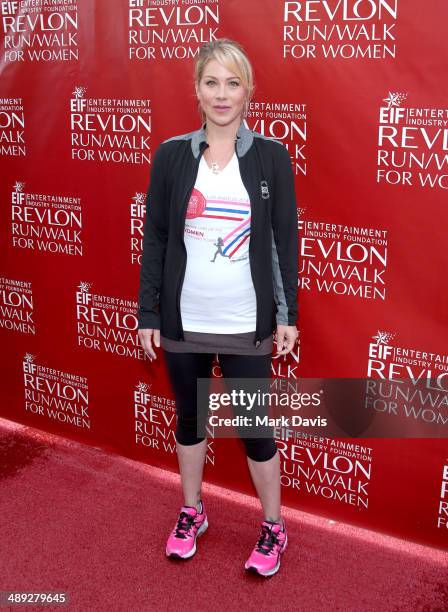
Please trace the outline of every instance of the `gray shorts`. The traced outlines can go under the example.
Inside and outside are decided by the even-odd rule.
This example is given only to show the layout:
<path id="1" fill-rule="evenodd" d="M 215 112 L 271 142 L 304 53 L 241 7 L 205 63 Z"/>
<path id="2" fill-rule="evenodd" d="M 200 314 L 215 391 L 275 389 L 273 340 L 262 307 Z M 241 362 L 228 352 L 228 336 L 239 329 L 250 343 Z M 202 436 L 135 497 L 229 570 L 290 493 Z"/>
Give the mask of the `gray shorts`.
<path id="1" fill-rule="evenodd" d="M 254 355 L 262 355 L 271 354 L 273 350 L 273 334 L 263 340 L 257 348 L 254 344 L 254 332 L 250 332 L 231 334 L 221 334 L 184 331 L 185 341 L 168 339 L 161 335 L 161 346 L 164 350 L 172 352 L 194 352 L 231 354 Z"/>

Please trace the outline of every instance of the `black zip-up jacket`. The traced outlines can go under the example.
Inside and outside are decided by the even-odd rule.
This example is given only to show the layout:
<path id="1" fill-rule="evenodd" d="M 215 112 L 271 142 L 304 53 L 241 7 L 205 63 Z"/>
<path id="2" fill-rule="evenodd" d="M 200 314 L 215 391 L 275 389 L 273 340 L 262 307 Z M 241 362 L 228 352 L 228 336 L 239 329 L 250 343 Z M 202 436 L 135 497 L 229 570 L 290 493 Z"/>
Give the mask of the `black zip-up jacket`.
<path id="1" fill-rule="evenodd" d="M 297 317 L 298 255 L 297 212 L 293 171 L 288 150 L 282 143 L 251 130 L 242 122 L 238 130 L 235 145 L 242 181 L 249 195 L 251 206 L 251 229 L 249 245 L 249 261 L 256 298 L 256 327 L 253 341 L 256 347 L 275 330 L 277 324 L 296 325 Z M 165 140 L 157 148 L 153 156 L 146 206 L 138 308 L 138 329 L 160 329 L 162 335 L 173 340 L 184 340 L 180 307 L 180 298 L 187 260 L 187 253 L 183 238 L 186 212 L 190 196 L 196 181 L 200 159 L 206 147 L 205 122 L 200 129 Z"/>

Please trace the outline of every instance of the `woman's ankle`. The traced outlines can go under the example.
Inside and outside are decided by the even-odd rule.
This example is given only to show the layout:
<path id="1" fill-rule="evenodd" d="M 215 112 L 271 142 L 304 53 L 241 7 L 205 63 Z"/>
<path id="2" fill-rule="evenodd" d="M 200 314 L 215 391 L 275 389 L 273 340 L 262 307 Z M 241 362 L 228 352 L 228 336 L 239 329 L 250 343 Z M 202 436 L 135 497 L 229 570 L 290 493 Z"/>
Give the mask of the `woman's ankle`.
<path id="1" fill-rule="evenodd" d="M 193 503 L 189 503 L 186 501 L 184 501 L 184 505 L 189 507 L 193 507 L 197 509 L 198 513 L 201 509 L 201 497 L 196 503 L 192 502 Z"/>
<path id="2" fill-rule="evenodd" d="M 282 517 L 281 516 L 276 519 L 275 519 L 271 517 L 264 519 L 267 520 L 269 522 L 276 523 L 280 524 L 283 530 L 284 526 L 284 522 Z"/>

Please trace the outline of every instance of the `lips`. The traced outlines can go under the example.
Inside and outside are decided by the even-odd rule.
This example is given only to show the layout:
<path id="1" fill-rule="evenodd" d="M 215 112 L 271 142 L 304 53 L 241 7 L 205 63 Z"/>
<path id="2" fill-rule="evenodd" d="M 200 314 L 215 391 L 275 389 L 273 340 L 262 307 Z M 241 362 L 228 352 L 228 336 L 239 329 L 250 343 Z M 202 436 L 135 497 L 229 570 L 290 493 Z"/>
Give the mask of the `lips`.
<path id="1" fill-rule="evenodd" d="M 227 110 L 231 107 L 227 106 L 214 106 L 213 108 L 217 110 Z"/>

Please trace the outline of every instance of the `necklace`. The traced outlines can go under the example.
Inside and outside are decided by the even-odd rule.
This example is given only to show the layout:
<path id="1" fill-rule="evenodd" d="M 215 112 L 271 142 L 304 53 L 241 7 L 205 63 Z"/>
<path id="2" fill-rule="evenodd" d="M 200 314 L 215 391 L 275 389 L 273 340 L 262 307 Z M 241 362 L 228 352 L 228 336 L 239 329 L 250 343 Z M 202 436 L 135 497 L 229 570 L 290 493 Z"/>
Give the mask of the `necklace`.
<path id="1" fill-rule="evenodd" d="M 217 161 L 213 161 L 212 160 L 210 169 L 213 174 L 219 174 L 221 171 L 222 173 L 222 169 Z M 234 145 L 237 140 L 237 138 L 235 138 L 233 142 L 233 148 L 234 150 Z M 234 151 L 232 151 L 232 157 L 229 159 L 232 159 Z M 231 160 L 227 160 L 228 162 Z M 225 157 L 228 157 L 228 153 L 227 156 Z"/>

